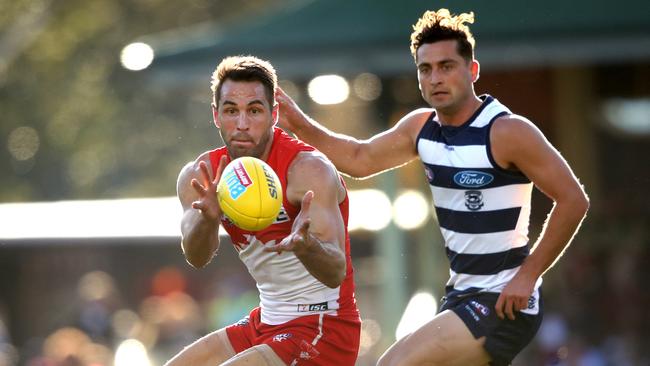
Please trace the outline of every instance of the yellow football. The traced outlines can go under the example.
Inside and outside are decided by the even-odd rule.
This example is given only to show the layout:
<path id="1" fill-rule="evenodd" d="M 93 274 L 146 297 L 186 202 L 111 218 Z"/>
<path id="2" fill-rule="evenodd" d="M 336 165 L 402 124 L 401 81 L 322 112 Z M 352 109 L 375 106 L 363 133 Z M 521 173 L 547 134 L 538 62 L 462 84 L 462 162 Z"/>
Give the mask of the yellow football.
<path id="1" fill-rule="evenodd" d="M 282 187 L 278 176 L 268 164 L 257 158 L 247 156 L 238 158 L 230 162 L 225 168 L 218 184 L 217 191 L 218 201 L 223 212 L 229 220 L 242 229 L 250 231 L 259 231 L 265 229 L 274 222 L 280 211 L 283 199 Z"/>

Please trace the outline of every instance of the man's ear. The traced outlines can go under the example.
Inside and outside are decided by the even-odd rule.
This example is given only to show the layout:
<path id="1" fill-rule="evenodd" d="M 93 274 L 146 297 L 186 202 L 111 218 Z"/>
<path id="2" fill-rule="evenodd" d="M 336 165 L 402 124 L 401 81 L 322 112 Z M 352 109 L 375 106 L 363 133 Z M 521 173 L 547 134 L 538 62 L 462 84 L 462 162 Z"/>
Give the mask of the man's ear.
<path id="1" fill-rule="evenodd" d="M 474 59 L 475 60 L 472 60 L 471 68 L 472 78 L 472 82 L 474 82 L 478 81 L 480 74 L 480 65 L 478 61 Z"/>
<path id="2" fill-rule="evenodd" d="M 213 118 L 213 122 L 217 128 L 221 128 L 220 123 L 218 116 L 218 110 L 217 106 L 213 103 L 211 103 L 212 112 Z"/>
<path id="3" fill-rule="evenodd" d="M 273 123 L 274 127 L 278 122 L 279 118 L 279 103 L 275 102 L 275 103 L 272 110 L 272 115 Z"/>

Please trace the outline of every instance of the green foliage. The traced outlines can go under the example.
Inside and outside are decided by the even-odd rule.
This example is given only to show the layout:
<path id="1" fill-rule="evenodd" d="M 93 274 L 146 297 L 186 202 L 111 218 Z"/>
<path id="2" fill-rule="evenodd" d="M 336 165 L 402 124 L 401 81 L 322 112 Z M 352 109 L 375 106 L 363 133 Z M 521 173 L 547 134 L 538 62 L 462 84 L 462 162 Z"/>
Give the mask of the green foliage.
<path id="1" fill-rule="evenodd" d="M 124 46 L 141 36 L 206 22 L 219 22 L 240 17 L 282 1 L 197 0 L 180 2 L 157 0 L 65 0 L 0 0 L 0 146 L 0 202 L 70 199 L 160 196 L 174 194 L 176 177 L 182 165 L 203 151 L 221 143 L 216 128 L 211 125 L 209 72 L 203 85 L 156 87 L 146 72 L 130 72 L 120 66 L 119 53 Z M 20 133 L 20 126 L 36 132 L 37 139 L 26 139 Z"/>

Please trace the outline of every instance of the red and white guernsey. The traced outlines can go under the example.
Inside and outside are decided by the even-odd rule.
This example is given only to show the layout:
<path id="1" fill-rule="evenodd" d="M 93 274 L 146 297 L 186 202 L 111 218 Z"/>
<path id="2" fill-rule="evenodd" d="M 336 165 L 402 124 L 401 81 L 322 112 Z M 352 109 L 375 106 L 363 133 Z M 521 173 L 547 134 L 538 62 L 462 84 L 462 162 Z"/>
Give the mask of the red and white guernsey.
<path id="1" fill-rule="evenodd" d="M 326 286 L 310 274 L 293 252 L 274 253 L 261 250 L 264 244 L 277 243 L 291 233 L 293 221 L 301 209 L 288 202 L 286 193 L 288 168 L 297 154 L 304 151 L 314 151 L 313 147 L 293 138 L 280 129 L 276 127 L 270 152 L 266 163 L 272 167 L 282 183 L 283 195 L 282 209 L 275 222 L 266 229 L 254 232 L 240 229 L 227 220 L 222 220 L 222 224 L 230 236 L 240 258 L 256 282 L 260 296 L 261 318 L 263 323 L 273 325 L 281 324 L 302 316 L 323 313 L 351 319 L 359 319 L 354 292 L 353 270 L 350 255 L 350 242 L 347 227 L 348 221 L 349 201 L 347 196 L 339 205 L 345 228 L 346 276 L 341 286 L 333 289 Z M 214 174 L 221 156 L 228 154 L 225 146 L 209 152 Z"/>

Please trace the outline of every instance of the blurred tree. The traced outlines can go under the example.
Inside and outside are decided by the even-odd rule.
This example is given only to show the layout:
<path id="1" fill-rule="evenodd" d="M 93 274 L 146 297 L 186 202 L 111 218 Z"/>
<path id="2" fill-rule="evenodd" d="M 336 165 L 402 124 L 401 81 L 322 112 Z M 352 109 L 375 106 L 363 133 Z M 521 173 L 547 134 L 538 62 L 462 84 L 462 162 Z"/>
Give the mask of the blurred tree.
<path id="1" fill-rule="evenodd" d="M 245 16 L 251 17 L 283 4 L 288 0 L 195 0 L 180 2 L 157 0 L 0 0 L 0 146 L 0 202 L 65 199 L 157 196 L 174 194 L 176 176 L 182 165 L 194 157 L 203 148 L 220 142 L 216 129 L 211 128 L 209 78 L 206 74 L 205 89 L 186 106 L 179 107 L 175 92 L 144 89 L 146 73 L 129 72 L 120 66 L 119 55 L 122 48 L 140 36 L 204 22 L 229 24 Z"/>

